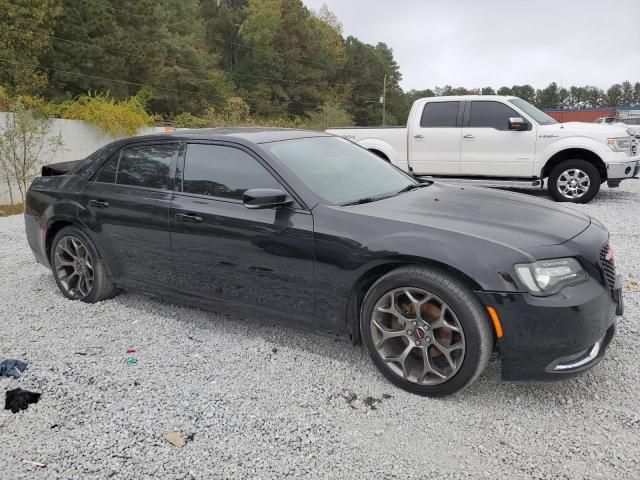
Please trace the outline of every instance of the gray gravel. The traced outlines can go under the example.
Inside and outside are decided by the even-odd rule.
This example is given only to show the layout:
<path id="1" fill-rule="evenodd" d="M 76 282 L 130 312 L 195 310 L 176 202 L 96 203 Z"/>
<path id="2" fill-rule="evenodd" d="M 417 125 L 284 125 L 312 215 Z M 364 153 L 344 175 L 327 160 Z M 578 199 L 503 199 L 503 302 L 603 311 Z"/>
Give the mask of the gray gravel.
<path id="1" fill-rule="evenodd" d="M 35 264 L 24 237 L 22 216 L 0 218 L 0 357 L 24 359 L 32 366 L 19 381 L 0 380 L 0 393 L 17 386 L 44 392 L 39 403 L 16 415 L 0 409 L 0 479 L 37 478 L 263 478 L 383 478 L 490 479 L 501 478 L 640 479 L 640 291 L 625 291 L 627 311 L 604 362 L 583 376 L 557 384 L 500 383 L 498 365 L 493 362 L 475 384 L 455 397 L 438 400 L 418 397 L 394 388 L 376 371 L 361 347 L 291 330 L 249 322 L 127 294 L 94 306 L 67 300 L 58 292 L 49 271 Z M 627 181 L 618 190 L 603 189 L 596 202 L 578 208 L 603 220 L 610 228 L 619 268 L 626 277 L 640 278 L 640 181 Z M 188 440 L 184 447 L 179 449 L 162 438 L 173 430 Z M 138 364 L 129 365 L 127 359 L 136 357 Z M 44 469 L 29 462 L 45 463 Z"/>

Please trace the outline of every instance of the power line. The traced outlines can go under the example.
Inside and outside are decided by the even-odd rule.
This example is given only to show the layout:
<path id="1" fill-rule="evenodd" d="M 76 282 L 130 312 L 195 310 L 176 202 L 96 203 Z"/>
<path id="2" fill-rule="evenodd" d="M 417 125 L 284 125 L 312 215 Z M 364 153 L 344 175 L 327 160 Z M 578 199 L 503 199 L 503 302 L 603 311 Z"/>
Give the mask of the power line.
<path id="1" fill-rule="evenodd" d="M 273 51 L 262 49 L 237 42 L 233 42 L 220 37 L 203 34 L 204 39 L 211 39 L 232 45 L 277 56 L 294 61 L 320 66 L 332 70 L 341 70 L 354 72 L 368 75 L 369 73 L 362 70 L 353 69 L 326 64 L 297 57 L 290 56 Z M 149 16 L 137 14 L 110 6 L 103 5 L 91 0 L 85 0 L 89 3 L 131 16 L 141 18 L 155 23 L 156 20 Z M 174 30 L 192 34 L 195 32 L 167 23 L 165 26 Z"/>
<path id="2" fill-rule="evenodd" d="M 147 56 L 124 51 L 101 46 L 76 40 L 72 40 L 64 38 L 51 34 L 43 32 L 41 33 L 12 27 L 8 27 L 15 31 L 29 34 L 34 33 L 67 43 L 85 46 L 122 55 L 154 61 L 155 59 Z M 373 83 L 332 83 L 327 81 L 319 82 L 290 79 L 280 79 L 273 77 L 262 76 L 229 71 L 216 68 L 216 71 L 232 75 L 249 77 L 280 82 L 285 82 L 295 84 L 307 84 L 331 86 L 348 86 L 371 85 L 378 85 Z M 180 66 L 184 68 L 202 68 L 193 64 L 189 64 L 174 62 L 173 65 Z"/>
<path id="3" fill-rule="evenodd" d="M 37 64 L 32 64 L 10 60 L 0 58 L 0 62 L 7 64 L 11 64 L 39 68 L 44 70 L 62 73 L 101 80 L 105 81 L 142 87 L 147 86 L 155 89 L 174 92 L 190 94 L 201 96 L 207 98 L 226 98 L 226 96 L 219 94 L 212 94 L 190 90 L 178 89 L 168 87 L 164 87 L 146 83 L 140 83 L 88 74 L 44 66 Z M 323 104 L 316 104 L 301 102 L 291 101 L 289 102 L 295 105 L 309 105 L 310 108 L 306 109 L 321 107 Z M 303 110 L 303 108 L 291 107 L 287 106 L 286 108 L 292 110 Z M 281 106 L 279 105 L 271 105 L 274 106 Z"/>

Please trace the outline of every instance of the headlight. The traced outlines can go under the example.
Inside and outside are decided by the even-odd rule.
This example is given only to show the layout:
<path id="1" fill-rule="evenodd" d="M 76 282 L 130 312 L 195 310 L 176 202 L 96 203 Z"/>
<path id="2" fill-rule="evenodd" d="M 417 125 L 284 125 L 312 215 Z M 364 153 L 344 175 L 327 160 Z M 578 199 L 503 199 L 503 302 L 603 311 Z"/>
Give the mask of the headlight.
<path id="1" fill-rule="evenodd" d="M 617 152 L 630 153 L 630 147 L 631 143 L 629 137 L 618 137 L 616 138 L 608 138 L 607 143 L 611 149 Z"/>
<path id="2" fill-rule="evenodd" d="M 551 294 L 556 293 L 568 285 L 579 283 L 587 279 L 587 274 L 577 260 L 570 258 L 563 258 L 561 259 L 543 260 L 528 264 L 521 264 L 515 265 L 515 269 L 518 276 L 524 285 L 534 294 Z"/>

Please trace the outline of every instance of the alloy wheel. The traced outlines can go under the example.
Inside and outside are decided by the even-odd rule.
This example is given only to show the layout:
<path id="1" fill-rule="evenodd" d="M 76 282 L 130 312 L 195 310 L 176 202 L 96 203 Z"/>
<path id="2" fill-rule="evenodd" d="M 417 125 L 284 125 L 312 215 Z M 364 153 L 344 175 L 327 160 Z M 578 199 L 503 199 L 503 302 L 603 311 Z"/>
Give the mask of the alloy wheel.
<path id="1" fill-rule="evenodd" d="M 421 385 L 437 385 L 450 380 L 461 368 L 465 353 L 465 337 L 460 321 L 450 306 L 440 298 L 431 292 L 416 287 L 402 287 L 390 291 L 381 296 L 376 303 L 370 321 L 372 339 L 377 353 L 393 373 L 406 380 Z"/>
<path id="2" fill-rule="evenodd" d="M 74 236 L 65 236 L 60 239 L 56 246 L 53 262 L 56 275 L 63 289 L 71 298 L 79 300 L 85 298 L 91 293 L 94 283 L 94 264 L 89 250 L 84 242 L 80 239 Z"/>
<path id="3" fill-rule="evenodd" d="M 563 197 L 572 200 L 580 198 L 586 194 L 590 187 L 590 180 L 589 175 L 582 170 L 575 168 L 571 168 L 562 172 L 558 178 L 557 183 L 558 190 Z"/>

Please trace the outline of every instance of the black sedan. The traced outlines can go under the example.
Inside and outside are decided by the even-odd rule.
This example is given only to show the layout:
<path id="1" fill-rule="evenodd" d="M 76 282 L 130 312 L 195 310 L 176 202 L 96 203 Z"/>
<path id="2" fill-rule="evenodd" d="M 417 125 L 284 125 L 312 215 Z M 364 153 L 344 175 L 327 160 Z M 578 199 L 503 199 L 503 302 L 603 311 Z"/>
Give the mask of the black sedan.
<path id="1" fill-rule="evenodd" d="M 547 201 L 505 192 L 418 181 L 347 140 L 316 132 L 275 129 L 211 129 L 131 138 L 114 142 L 81 161 L 47 166 L 28 191 L 25 219 L 28 242 L 37 260 L 52 269 L 57 284 L 66 298 L 93 303 L 126 290 L 226 313 L 282 323 L 363 343 L 379 370 L 396 385 L 415 393 L 433 396 L 450 394 L 467 386 L 483 371 L 493 351 L 500 353 L 503 378 L 543 380 L 567 377 L 590 368 L 601 359 L 615 331 L 616 314 L 622 314 L 621 291 L 605 226 L 588 216 Z"/>

